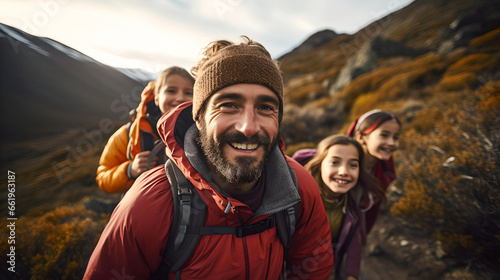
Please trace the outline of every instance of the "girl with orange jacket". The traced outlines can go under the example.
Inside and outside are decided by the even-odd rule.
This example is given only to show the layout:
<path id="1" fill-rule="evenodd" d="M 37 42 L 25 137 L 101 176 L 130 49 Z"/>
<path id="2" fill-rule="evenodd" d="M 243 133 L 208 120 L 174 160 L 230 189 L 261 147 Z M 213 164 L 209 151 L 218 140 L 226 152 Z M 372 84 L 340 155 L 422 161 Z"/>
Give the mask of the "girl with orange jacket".
<path id="1" fill-rule="evenodd" d="M 141 94 L 141 101 L 136 110 L 136 115 L 135 120 L 131 123 L 124 125 L 113 134 L 110 138 L 102 153 L 97 171 L 96 181 L 101 189 L 107 193 L 113 193 L 126 192 L 131 186 L 136 178 L 141 174 L 148 169 L 146 162 L 154 146 L 154 142 L 159 139 L 156 124 L 160 117 L 182 103 L 188 101 L 192 100 L 193 87 L 195 79 L 184 69 L 179 67 L 169 67 L 161 73 L 156 81 L 150 82 Z M 157 158 L 151 162 L 149 169 L 157 165 Z"/>

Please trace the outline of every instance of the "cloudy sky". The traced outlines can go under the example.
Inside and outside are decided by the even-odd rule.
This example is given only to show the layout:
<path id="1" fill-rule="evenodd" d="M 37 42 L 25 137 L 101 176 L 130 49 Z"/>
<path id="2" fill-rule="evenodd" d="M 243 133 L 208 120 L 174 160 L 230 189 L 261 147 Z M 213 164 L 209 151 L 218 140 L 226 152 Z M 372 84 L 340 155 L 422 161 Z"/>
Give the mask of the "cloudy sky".
<path id="1" fill-rule="evenodd" d="M 238 37 L 243 34 L 263 44 L 275 59 L 295 47 L 315 32 L 325 29 L 331 29 L 338 33 L 354 33 L 368 24 L 384 16 L 409 4 L 412 0 L 314 0 L 310 1 L 284 0 L 266 1 L 258 0 L 56 0 L 1 0 L 0 5 L 0 22 L 38 36 L 49 37 L 76 49 L 106 64 L 117 67 L 140 68 L 155 73 L 175 64 L 190 70 L 199 57 L 201 49 L 213 40 L 224 39 L 238 42 Z"/>

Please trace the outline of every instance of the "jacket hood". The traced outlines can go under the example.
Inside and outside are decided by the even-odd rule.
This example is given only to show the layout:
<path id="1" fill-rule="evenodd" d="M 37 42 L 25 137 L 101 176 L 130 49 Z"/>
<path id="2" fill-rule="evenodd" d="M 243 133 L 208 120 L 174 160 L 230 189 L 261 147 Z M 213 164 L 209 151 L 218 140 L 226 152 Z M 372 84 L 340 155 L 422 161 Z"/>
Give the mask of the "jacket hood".
<path id="1" fill-rule="evenodd" d="M 294 175 L 279 147 L 275 147 L 270 156 L 265 168 L 266 187 L 261 205 L 254 214 L 248 206 L 233 198 L 222 190 L 214 183 L 206 166 L 203 153 L 195 141 L 199 133 L 192 116 L 192 102 L 185 102 L 163 116 L 157 124 L 160 136 L 165 144 L 167 156 L 172 159 L 190 182 L 195 186 L 208 207 L 216 207 L 225 213 L 232 212 L 239 208 L 239 214 L 246 220 L 261 215 L 272 214 L 292 206 L 300 201 L 300 196 L 294 182 L 292 175 Z"/>

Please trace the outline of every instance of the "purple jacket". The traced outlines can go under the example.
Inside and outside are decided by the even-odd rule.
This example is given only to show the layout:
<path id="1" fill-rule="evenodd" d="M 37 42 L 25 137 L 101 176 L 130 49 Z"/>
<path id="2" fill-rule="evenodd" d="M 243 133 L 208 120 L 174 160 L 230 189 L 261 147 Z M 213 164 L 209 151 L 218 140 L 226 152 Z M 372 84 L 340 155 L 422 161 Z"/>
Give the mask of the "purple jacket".
<path id="1" fill-rule="evenodd" d="M 336 279 L 340 279 L 338 275 L 342 269 L 342 266 L 345 267 L 345 272 L 347 276 L 352 276 L 356 278 L 359 278 L 362 250 L 366 241 L 366 228 L 365 213 L 359 210 L 359 202 L 361 199 L 362 190 L 358 185 L 351 190 L 349 192 L 347 209 L 345 213 L 341 230 L 337 243 L 333 244 L 335 252 L 335 269 Z M 316 149 L 302 149 L 295 152 L 292 157 L 294 159 L 302 165 L 307 164 L 317 151 Z M 342 259 L 346 256 L 345 260 Z"/>
<path id="2" fill-rule="evenodd" d="M 315 149 L 300 149 L 293 154 L 292 158 L 296 160 L 298 162 L 303 166 L 309 162 L 315 154 L 317 150 Z"/>
<path id="3" fill-rule="evenodd" d="M 337 277 L 341 270 L 342 266 L 345 268 L 345 274 L 348 276 L 352 276 L 359 279 L 359 275 L 362 251 L 366 240 L 365 217 L 364 212 L 357 210 L 357 208 L 354 201 L 357 200 L 352 195 L 357 196 L 357 192 L 352 191 L 348 197 L 348 202 L 347 209 L 337 243 L 333 244 L 335 252 L 335 269 L 336 279 L 340 279 Z M 346 256 L 344 261 L 344 256 Z"/>

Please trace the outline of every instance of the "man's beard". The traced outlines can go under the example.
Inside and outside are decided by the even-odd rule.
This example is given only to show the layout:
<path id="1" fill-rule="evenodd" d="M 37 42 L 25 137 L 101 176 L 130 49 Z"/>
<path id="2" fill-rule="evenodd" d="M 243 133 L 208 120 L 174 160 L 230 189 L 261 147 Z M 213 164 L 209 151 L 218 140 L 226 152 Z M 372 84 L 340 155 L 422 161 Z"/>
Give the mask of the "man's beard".
<path id="1" fill-rule="evenodd" d="M 206 157 L 208 163 L 214 167 L 217 171 L 219 173 L 225 177 L 228 182 L 233 184 L 253 182 L 259 178 L 265 165 L 268 160 L 272 150 L 276 145 L 278 137 L 272 142 L 267 137 L 257 134 L 249 138 L 238 132 L 226 132 L 218 136 L 218 143 L 213 137 L 209 137 L 203 124 L 200 129 L 200 134 L 197 141 Z M 239 156 L 235 158 L 236 165 L 229 161 L 223 150 L 224 145 L 229 145 L 234 142 L 241 143 L 259 144 L 257 145 L 264 147 L 265 152 L 262 160 L 256 164 L 257 160 L 255 157 L 245 156 Z"/>

